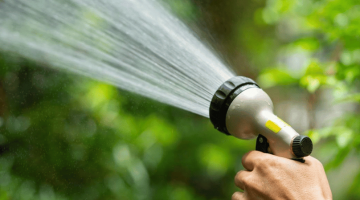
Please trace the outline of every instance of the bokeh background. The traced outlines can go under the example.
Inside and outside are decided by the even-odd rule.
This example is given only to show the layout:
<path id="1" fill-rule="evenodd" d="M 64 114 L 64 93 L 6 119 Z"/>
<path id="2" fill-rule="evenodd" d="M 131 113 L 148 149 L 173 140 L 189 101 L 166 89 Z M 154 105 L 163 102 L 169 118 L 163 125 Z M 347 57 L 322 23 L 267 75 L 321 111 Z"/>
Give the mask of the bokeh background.
<path id="1" fill-rule="evenodd" d="M 242 170 L 241 155 L 255 148 L 255 141 L 243 141 L 222 134 L 213 129 L 210 120 L 118 89 L 109 85 L 75 75 L 50 69 L 44 64 L 27 60 L 3 51 L 0 55 L 0 200 L 21 199 L 89 199 L 149 200 L 154 199 L 181 200 L 229 199 L 236 188 L 233 183 L 233 178 L 238 170 Z M 360 2 L 356 0 L 257 0 L 250 1 L 234 0 L 163 0 L 165 5 L 176 14 L 238 74 L 253 78 L 273 99 L 276 113 L 301 133 L 309 135 L 316 144 L 313 154 L 324 164 L 335 199 L 360 199 L 360 145 L 360 92 Z"/>

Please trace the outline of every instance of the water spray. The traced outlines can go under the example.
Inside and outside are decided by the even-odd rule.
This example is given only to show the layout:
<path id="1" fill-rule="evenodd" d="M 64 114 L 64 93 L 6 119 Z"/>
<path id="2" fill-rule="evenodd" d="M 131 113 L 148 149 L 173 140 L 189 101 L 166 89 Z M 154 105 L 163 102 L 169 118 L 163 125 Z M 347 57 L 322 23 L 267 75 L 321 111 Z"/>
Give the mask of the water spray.
<path id="1" fill-rule="evenodd" d="M 214 94 L 210 106 L 210 119 L 216 129 L 228 135 L 232 135 L 241 139 L 251 139 L 257 137 L 256 150 L 267 153 L 271 153 L 275 155 L 300 161 L 305 161 L 301 158 L 311 154 L 313 147 L 312 141 L 309 137 L 300 135 L 288 124 L 282 120 L 273 113 L 273 104 L 270 98 L 252 79 L 246 77 L 238 76 L 230 79 L 223 83 Z"/>
<path id="2" fill-rule="evenodd" d="M 155 0 L 118 0 L 114 1 L 80 0 L 59 1 L 55 0 L 44 1 L 40 0 L 2 0 L 0 8 L 0 50 L 18 54 L 28 59 L 43 63 L 55 68 L 72 72 L 90 77 L 156 100 L 207 117 L 210 104 L 210 118 L 215 127 L 222 132 L 243 139 L 249 139 L 258 136 L 256 149 L 288 158 L 299 158 L 309 155 L 312 150 L 312 142 L 307 136 L 301 136 L 287 124 L 273 114 L 273 106 L 269 97 L 253 80 L 243 77 L 236 77 L 229 79 L 233 74 L 184 24 Z M 215 89 L 221 84 L 220 88 L 215 93 Z"/>

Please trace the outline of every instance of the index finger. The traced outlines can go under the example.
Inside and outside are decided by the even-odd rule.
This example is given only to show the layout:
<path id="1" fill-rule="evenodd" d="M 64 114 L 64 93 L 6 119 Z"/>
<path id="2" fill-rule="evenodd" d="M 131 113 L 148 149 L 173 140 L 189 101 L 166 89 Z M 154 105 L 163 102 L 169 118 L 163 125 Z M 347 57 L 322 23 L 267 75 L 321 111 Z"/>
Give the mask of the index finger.
<path id="1" fill-rule="evenodd" d="M 265 153 L 258 151 L 251 151 L 247 153 L 242 157 L 242 164 L 246 170 L 253 171 L 256 166 L 261 163 L 267 161 L 263 161 L 271 158 L 268 156 L 273 156 L 273 155 L 266 153 Z"/>

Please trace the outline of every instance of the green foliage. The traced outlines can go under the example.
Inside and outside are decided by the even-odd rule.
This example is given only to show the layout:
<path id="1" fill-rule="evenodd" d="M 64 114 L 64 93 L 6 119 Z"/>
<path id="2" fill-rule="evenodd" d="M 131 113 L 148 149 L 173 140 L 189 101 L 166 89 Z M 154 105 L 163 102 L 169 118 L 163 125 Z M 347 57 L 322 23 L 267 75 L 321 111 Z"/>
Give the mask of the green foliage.
<path id="1" fill-rule="evenodd" d="M 190 0 L 161 0 L 160 2 L 164 3 L 163 5 L 166 7 L 170 7 L 174 14 L 181 19 L 186 22 L 189 22 L 194 20 L 198 14 L 198 10 L 197 9 Z"/>
<path id="2" fill-rule="evenodd" d="M 288 70 L 279 68 L 270 68 L 272 69 L 268 69 L 264 70 L 258 78 L 258 81 L 260 85 L 264 88 L 272 87 L 278 85 L 289 85 L 296 84 L 298 81 L 298 79 L 293 76 Z"/>
<path id="3" fill-rule="evenodd" d="M 327 77 L 325 73 L 324 74 L 324 70 L 317 61 L 311 61 L 309 65 L 306 67 L 306 71 L 305 72 L 300 79 L 300 85 L 306 88 L 310 93 L 314 93 L 321 85 L 325 85 L 327 82 Z"/>

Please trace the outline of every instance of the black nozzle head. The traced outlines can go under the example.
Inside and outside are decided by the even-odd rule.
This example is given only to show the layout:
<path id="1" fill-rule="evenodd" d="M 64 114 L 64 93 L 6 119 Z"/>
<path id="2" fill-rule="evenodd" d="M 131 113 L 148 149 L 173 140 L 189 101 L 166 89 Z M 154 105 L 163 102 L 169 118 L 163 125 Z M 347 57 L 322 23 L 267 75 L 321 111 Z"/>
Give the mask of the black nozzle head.
<path id="1" fill-rule="evenodd" d="M 311 139 L 308 136 L 304 136 L 300 135 L 296 137 L 295 137 L 292 144 L 292 149 L 295 156 L 300 158 L 303 157 L 310 155 L 313 149 L 313 144 Z"/>
<path id="2" fill-rule="evenodd" d="M 226 127 L 226 114 L 229 107 L 232 102 L 239 94 L 247 89 L 252 88 L 260 88 L 256 83 L 256 82 L 249 78 L 241 76 L 237 76 L 230 79 L 225 82 L 218 88 L 213 97 L 210 106 L 209 112 L 210 119 L 214 126 L 214 128 L 228 135 L 230 135 Z"/>

